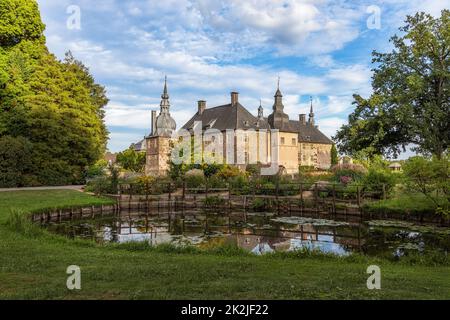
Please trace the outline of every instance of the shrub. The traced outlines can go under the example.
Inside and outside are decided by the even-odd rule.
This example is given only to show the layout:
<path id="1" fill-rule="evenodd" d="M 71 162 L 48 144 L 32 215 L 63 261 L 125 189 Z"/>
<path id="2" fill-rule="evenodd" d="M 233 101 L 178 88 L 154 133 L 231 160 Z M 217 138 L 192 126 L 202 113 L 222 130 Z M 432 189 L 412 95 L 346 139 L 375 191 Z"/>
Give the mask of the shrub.
<path id="1" fill-rule="evenodd" d="M 203 204 L 208 207 L 216 207 L 224 204 L 225 203 L 225 199 L 222 198 L 217 196 L 210 196 L 203 199 Z"/>
<path id="2" fill-rule="evenodd" d="M 86 186 L 85 191 L 95 193 L 96 195 L 107 194 L 112 194 L 113 192 L 113 188 L 110 177 L 104 176 L 102 177 L 98 177 L 93 179 L 88 182 Z"/>
<path id="3" fill-rule="evenodd" d="M 108 166 L 108 164 L 106 160 L 103 159 L 98 161 L 93 165 L 89 166 L 86 170 L 86 171 L 85 175 L 87 180 L 89 180 L 100 176 L 104 176 Z"/>
<path id="4" fill-rule="evenodd" d="M 334 180 L 337 182 L 341 182 L 341 177 L 350 177 L 352 181 L 357 181 L 364 177 L 368 170 L 364 168 L 364 166 L 357 164 L 339 164 L 332 167 L 331 170 L 333 172 L 334 176 Z"/>
<path id="5" fill-rule="evenodd" d="M 189 188 L 200 188 L 205 185 L 205 177 L 203 171 L 199 169 L 192 169 L 187 172 L 186 171 L 185 178 L 186 186 Z"/>
<path id="6" fill-rule="evenodd" d="M 0 187 L 19 187 L 28 185 L 27 182 L 33 181 L 37 182 L 37 178 L 30 176 L 26 177 L 32 170 L 31 156 L 32 152 L 32 145 L 26 138 L 18 137 L 5 136 L 0 138 Z"/>
<path id="7" fill-rule="evenodd" d="M 145 152 L 140 152 L 136 151 L 132 148 L 130 148 L 126 150 L 117 154 L 117 163 L 125 169 L 134 172 L 143 172 L 145 167 L 146 156 Z"/>
<path id="8" fill-rule="evenodd" d="M 450 169 L 448 156 L 444 156 L 440 159 L 435 157 L 428 159 L 416 156 L 409 159 L 405 163 L 403 167 L 407 186 L 411 191 L 423 194 L 428 199 L 434 203 L 436 207 L 436 211 L 444 215 L 448 215 L 449 211 L 450 195 L 449 197 L 450 185 Z"/>
<path id="9" fill-rule="evenodd" d="M 364 191 L 377 192 L 381 192 L 384 184 L 386 193 L 390 193 L 395 186 L 397 179 L 396 175 L 389 171 L 384 169 L 380 169 L 370 168 L 368 172 L 361 181 L 362 185 L 363 185 Z"/>

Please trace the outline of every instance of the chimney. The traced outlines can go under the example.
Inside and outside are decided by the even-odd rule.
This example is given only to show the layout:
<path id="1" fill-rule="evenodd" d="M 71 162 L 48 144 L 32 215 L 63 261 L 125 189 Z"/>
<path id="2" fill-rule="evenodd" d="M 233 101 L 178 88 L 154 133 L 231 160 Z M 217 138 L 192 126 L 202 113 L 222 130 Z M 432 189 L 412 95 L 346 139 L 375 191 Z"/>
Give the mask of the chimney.
<path id="1" fill-rule="evenodd" d="M 206 101 L 202 100 L 198 101 L 198 114 L 201 115 L 202 115 L 206 108 Z"/>
<path id="2" fill-rule="evenodd" d="M 151 132 L 150 136 L 151 136 L 155 135 L 156 131 L 156 111 L 152 110 L 151 113 L 151 119 L 152 123 Z"/>
<path id="3" fill-rule="evenodd" d="M 300 124 L 305 125 L 306 125 L 306 114 L 299 114 L 299 120 Z"/>
<path id="4" fill-rule="evenodd" d="M 239 93 L 237 92 L 231 92 L 231 102 L 232 106 L 234 106 L 238 103 L 238 99 Z"/>

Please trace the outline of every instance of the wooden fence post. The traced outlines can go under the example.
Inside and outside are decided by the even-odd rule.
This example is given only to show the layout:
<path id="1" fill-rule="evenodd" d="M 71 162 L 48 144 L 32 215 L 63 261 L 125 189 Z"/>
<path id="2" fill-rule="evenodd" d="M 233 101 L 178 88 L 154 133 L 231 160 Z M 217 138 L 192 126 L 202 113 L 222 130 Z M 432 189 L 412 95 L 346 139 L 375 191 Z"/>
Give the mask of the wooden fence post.
<path id="1" fill-rule="evenodd" d="M 357 204 L 359 208 L 361 203 L 360 194 L 360 190 L 358 185 L 357 187 Z"/>
<path id="2" fill-rule="evenodd" d="M 336 212 L 336 184 L 333 184 L 333 213 L 335 216 Z"/>

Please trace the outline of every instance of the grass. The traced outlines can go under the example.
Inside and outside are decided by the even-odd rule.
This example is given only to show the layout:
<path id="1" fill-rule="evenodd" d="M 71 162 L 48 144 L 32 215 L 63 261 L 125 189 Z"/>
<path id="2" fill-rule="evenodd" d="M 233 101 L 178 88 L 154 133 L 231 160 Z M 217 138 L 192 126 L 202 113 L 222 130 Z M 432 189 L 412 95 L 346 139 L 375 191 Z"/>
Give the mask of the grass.
<path id="1" fill-rule="evenodd" d="M 421 194 L 401 194 L 401 195 L 385 200 L 370 202 L 364 205 L 365 212 L 371 212 L 375 213 L 379 212 L 383 212 L 401 215 L 405 213 L 409 215 L 434 215 L 436 210 L 436 204 L 428 198 Z"/>
<path id="2" fill-rule="evenodd" d="M 87 241 L 75 241 L 47 233 L 23 218 L 28 212 L 61 206 L 91 205 L 110 202 L 108 200 L 94 197 L 74 191 L 59 191 L 17 192 L 0 193 L 0 299 L 7 299 L 450 299 L 450 267 L 446 265 L 433 266 L 428 263 L 395 263 L 385 260 L 360 256 L 341 258 L 305 252 L 259 256 L 254 256 L 235 248 L 224 247 L 206 250 L 191 248 L 176 248 L 167 245 L 151 247 L 144 243 L 134 243 L 101 246 Z M 79 291 L 69 291 L 66 287 L 66 268 L 70 265 L 81 266 L 83 288 Z M 366 268 L 372 264 L 380 266 L 382 274 L 382 290 L 368 290 L 366 286 Z"/>

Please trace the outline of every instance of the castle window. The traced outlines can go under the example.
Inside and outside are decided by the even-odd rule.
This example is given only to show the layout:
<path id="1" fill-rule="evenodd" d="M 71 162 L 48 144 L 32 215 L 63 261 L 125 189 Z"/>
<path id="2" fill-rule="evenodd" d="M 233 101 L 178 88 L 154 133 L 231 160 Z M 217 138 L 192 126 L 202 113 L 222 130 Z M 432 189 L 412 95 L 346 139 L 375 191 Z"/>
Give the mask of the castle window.
<path id="1" fill-rule="evenodd" d="M 294 138 L 292 138 L 292 145 L 296 145 L 296 139 Z"/>
<path id="2" fill-rule="evenodd" d="M 281 137 L 281 144 L 284 145 L 285 143 L 285 138 L 283 137 Z"/>

